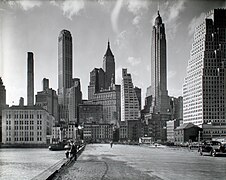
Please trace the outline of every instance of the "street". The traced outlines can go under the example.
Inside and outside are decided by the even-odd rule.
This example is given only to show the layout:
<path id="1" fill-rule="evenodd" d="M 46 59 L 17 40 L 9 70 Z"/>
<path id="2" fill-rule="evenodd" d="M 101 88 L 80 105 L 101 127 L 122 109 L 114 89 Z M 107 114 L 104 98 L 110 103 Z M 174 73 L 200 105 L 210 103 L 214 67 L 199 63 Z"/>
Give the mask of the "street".
<path id="1" fill-rule="evenodd" d="M 114 145 L 111 149 L 110 144 L 91 144 L 86 146 L 85 150 L 75 163 L 69 167 L 64 169 L 55 179 L 78 179 L 80 180 L 97 179 L 151 179 L 188 180 L 202 180 L 225 179 L 226 175 L 226 157 L 222 157 L 200 156 L 197 150 L 190 150 L 185 148 L 155 147 L 134 146 L 124 145 Z"/>

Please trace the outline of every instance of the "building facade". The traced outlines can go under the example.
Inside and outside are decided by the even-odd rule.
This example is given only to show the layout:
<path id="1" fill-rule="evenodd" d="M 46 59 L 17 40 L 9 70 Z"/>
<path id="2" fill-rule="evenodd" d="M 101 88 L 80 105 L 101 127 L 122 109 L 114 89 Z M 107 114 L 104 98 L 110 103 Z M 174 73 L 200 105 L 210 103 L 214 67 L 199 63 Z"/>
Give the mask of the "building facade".
<path id="1" fill-rule="evenodd" d="M 84 123 L 83 128 L 83 137 L 86 142 L 108 142 L 112 140 L 113 140 L 113 126 L 112 124 L 100 123 L 99 124 L 93 123 Z"/>
<path id="2" fill-rule="evenodd" d="M 192 142 L 198 142 L 200 140 L 200 136 L 202 129 L 195 125 L 191 123 L 184 123 L 184 124 L 178 127 L 174 130 L 174 144 L 177 145 L 187 145 Z"/>
<path id="3" fill-rule="evenodd" d="M 25 144 L 23 145 L 30 144 L 49 144 L 51 136 L 53 123 L 54 121 L 54 117 L 50 115 L 47 111 L 40 107 L 36 106 L 13 106 L 3 110 L 2 129 L 3 130 L 2 135 L 2 142 L 5 144 Z"/>
<path id="4" fill-rule="evenodd" d="M 96 104 L 80 104 L 79 107 L 79 124 L 88 123 L 103 123 L 103 105 L 99 104 L 100 105 Z"/>
<path id="5" fill-rule="evenodd" d="M 152 107 L 151 112 L 154 113 L 167 114 L 169 109 L 169 102 L 167 86 L 167 62 L 166 41 L 165 26 L 160 15 L 158 10 L 158 15 L 155 20 L 155 23 L 153 27 L 152 34 L 151 55 L 151 87 L 152 103 Z"/>
<path id="6" fill-rule="evenodd" d="M 122 76 L 121 95 L 121 120 L 123 121 L 138 120 L 140 117 L 140 109 L 138 97 L 133 85 L 132 80 L 131 74 L 129 74 L 127 73 L 127 69 L 122 69 Z"/>
<path id="7" fill-rule="evenodd" d="M 49 112 L 50 115 L 54 116 L 55 120 L 54 125 L 55 123 L 55 125 L 59 123 L 58 120 L 58 97 L 56 93 L 56 91 L 51 88 L 49 88 L 49 80 L 44 78 L 43 81 L 43 90 L 41 92 L 37 92 L 36 99 L 36 105 L 41 107 Z"/>
<path id="8" fill-rule="evenodd" d="M 72 53 L 73 52 L 72 39 L 71 33 L 67 30 L 62 30 L 59 35 L 58 40 L 58 92 L 59 112 L 59 118 L 60 122 L 62 120 L 68 122 L 69 120 L 69 111 L 68 107 L 69 103 L 69 97 L 68 99 L 69 90 L 72 86 L 73 65 L 72 58 L 73 58 Z"/>
<path id="9" fill-rule="evenodd" d="M 90 82 L 88 88 L 88 100 L 90 104 L 95 104 L 104 106 L 103 107 L 103 122 L 112 124 L 110 123 L 118 124 L 121 118 L 121 102 L 120 85 L 116 85 L 115 82 L 115 63 L 114 56 L 111 50 L 109 40 L 106 52 L 103 59 L 103 68 L 94 68 L 94 69 L 90 74 Z"/>
<path id="10" fill-rule="evenodd" d="M 74 78 L 73 81 L 73 86 L 70 88 L 69 93 L 69 122 L 72 123 L 78 123 L 78 119 L 79 117 L 78 112 L 79 104 L 83 103 L 82 102 L 82 94 L 81 90 L 80 79 L 76 78 Z"/>
<path id="11" fill-rule="evenodd" d="M 6 90 L 1 77 L 0 78 L 0 144 L 2 141 L 2 111 L 6 106 Z"/>
<path id="12" fill-rule="evenodd" d="M 211 133 L 216 130 L 216 127 L 218 127 L 219 135 L 226 136 L 225 132 L 226 128 L 226 21 L 225 23 L 226 15 L 226 9 L 214 9 L 206 15 L 206 17 L 202 23 L 196 27 L 190 57 L 188 61 L 187 74 L 184 81 L 183 90 L 183 96 L 184 100 L 183 109 L 183 123 L 192 123 L 196 125 L 202 126 L 204 124 L 212 124 L 212 131 L 208 125 L 208 130 L 203 131 L 205 137 L 211 137 Z"/>

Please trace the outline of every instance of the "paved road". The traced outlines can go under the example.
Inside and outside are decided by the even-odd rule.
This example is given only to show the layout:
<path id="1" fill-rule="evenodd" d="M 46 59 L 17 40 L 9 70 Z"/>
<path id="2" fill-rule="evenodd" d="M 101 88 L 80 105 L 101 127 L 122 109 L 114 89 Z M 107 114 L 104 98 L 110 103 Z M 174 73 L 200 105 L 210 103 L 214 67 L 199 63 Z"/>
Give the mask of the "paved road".
<path id="1" fill-rule="evenodd" d="M 134 146 L 122 145 L 114 145 L 112 149 L 109 144 L 91 144 L 93 145 L 88 145 L 83 153 L 76 162 L 69 167 L 64 169 L 55 179 L 59 180 L 67 179 L 90 180 L 88 179 L 97 180 L 115 180 L 119 179 L 128 180 L 150 180 L 154 179 L 179 180 L 201 180 L 226 179 L 226 157 L 220 157 L 200 156 L 197 151 L 189 151 L 188 149 L 178 148 L 155 148 Z"/>

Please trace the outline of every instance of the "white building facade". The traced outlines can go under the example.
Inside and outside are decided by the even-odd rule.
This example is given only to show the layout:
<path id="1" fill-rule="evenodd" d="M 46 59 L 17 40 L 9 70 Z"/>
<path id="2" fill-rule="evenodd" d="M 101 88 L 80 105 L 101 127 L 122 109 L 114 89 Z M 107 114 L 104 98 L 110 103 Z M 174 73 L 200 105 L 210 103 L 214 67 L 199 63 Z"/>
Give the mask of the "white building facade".
<path id="1" fill-rule="evenodd" d="M 122 69 L 122 76 L 121 95 L 121 120 L 123 121 L 134 120 L 138 120 L 140 117 L 139 103 L 138 98 L 134 89 L 134 87 L 132 81 L 131 74 L 129 74 L 127 73 L 127 69 Z"/>
<path id="2" fill-rule="evenodd" d="M 49 144 L 52 131 L 52 127 L 54 122 L 54 117 L 47 112 L 47 111 L 40 107 L 36 106 L 13 106 L 3 110 L 2 127 L 2 142 L 5 144 Z"/>
<path id="3" fill-rule="evenodd" d="M 190 58 L 188 62 L 187 73 L 183 87 L 183 123 L 192 123 L 196 125 L 203 126 L 203 138 L 208 139 L 212 138 L 213 134 L 216 136 L 226 135 L 226 65 L 226 21 L 225 23 L 226 15 L 226 9 L 215 9 L 207 14 L 205 20 L 200 25 L 196 27 L 194 37 Z M 212 124 L 214 131 L 213 133 L 209 125 L 207 131 L 205 130 L 206 124 Z M 216 132 L 216 126 L 218 130 Z"/>

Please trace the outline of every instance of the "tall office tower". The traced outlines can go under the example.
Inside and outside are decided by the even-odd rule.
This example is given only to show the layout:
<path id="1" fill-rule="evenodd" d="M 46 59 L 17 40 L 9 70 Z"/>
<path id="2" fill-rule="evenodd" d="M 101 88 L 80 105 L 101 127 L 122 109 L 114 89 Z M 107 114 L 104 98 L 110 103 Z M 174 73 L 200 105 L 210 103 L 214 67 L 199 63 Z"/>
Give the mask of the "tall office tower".
<path id="1" fill-rule="evenodd" d="M 1 77 L 0 78 L 0 144 L 2 141 L 2 111 L 6 106 L 6 90 Z"/>
<path id="2" fill-rule="evenodd" d="M 107 50 L 104 56 L 103 63 L 103 69 L 101 68 L 94 68 L 90 73 L 90 82 L 88 88 L 88 97 L 89 103 L 94 104 L 99 104 L 103 105 L 103 122 L 107 123 L 111 123 L 118 124 L 121 118 L 121 102 L 120 85 L 116 85 L 115 82 L 115 63 L 114 56 L 110 48 L 110 43 L 108 42 Z"/>
<path id="3" fill-rule="evenodd" d="M 43 91 L 37 92 L 36 99 L 36 105 L 41 107 L 47 111 L 50 115 L 54 116 L 54 125 L 58 124 L 58 97 L 56 93 L 56 91 L 51 88 L 49 88 L 49 79 L 44 78 L 42 82 L 43 82 Z"/>
<path id="4" fill-rule="evenodd" d="M 153 101 L 152 104 L 152 110 L 150 110 L 154 113 L 166 114 L 168 112 L 169 108 L 169 100 L 167 88 L 167 67 L 166 54 L 167 56 L 166 49 L 166 39 L 164 23 L 162 23 L 162 19 L 158 10 L 158 15 L 155 20 L 155 24 L 153 27 L 152 34 L 151 55 L 151 92 Z"/>
<path id="5" fill-rule="evenodd" d="M 78 107 L 80 103 L 81 105 L 82 101 L 82 94 L 81 89 L 80 80 L 79 78 L 75 78 L 74 77 L 72 85 L 73 84 L 74 85 L 70 88 L 69 97 L 69 122 L 73 124 L 74 124 L 78 123 Z"/>
<path id="6" fill-rule="evenodd" d="M 114 56 L 110 48 L 110 43 L 108 40 L 108 45 L 107 50 L 104 56 L 103 61 L 103 69 L 105 73 L 105 82 L 104 87 L 105 85 L 105 89 L 109 89 L 109 86 L 110 88 L 112 81 L 115 85 L 115 63 Z"/>
<path id="7" fill-rule="evenodd" d="M 127 73 L 127 69 L 122 69 L 122 76 L 121 95 L 121 116 L 122 114 L 121 120 L 123 121 L 138 120 L 140 116 L 139 103 L 139 101 L 135 90 L 132 81 L 131 74 L 129 74 Z"/>
<path id="8" fill-rule="evenodd" d="M 72 38 L 71 33 L 67 30 L 62 30 L 58 38 L 58 90 L 59 100 L 59 104 L 65 105 L 66 103 L 66 94 L 67 88 L 71 88 L 72 84 L 73 67 L 72 64 Z"/>
<path id="9" fill-rule="evenodd" d="M 69 89 L 71 88 L 72 84 L 73 67 L 72 64 L 72 38 L 71 33 L 67 30 L 62 30 L 58 38 L 58 93 L 59 113 L 59 120 L 62 121 L 60 120 L 67 122 L 69 121 L 69 111 L 68 107 L 69 103 Z"/>
<path id="10" fill-rule="evenodd" d="M 203 125 L 203 139 L 209 139 L 216 136 L 226 135 L 226 97 L 226 33 L 226 9 L 214 9 L 206 15 L 206 17 L 202 23 L 196 27 L 190 57 L 188 61 L 187 74 L 184 81 L 183 90 L 183 97 L 184 101 L 183 108 L 183 122 L 188 123 L 190 122 L 196 125 Z"/>
<path id="11" fill-rule="evenodd" d="M 34 65 L 33 54 L 32 52 L 28 52 L 27 61 L 27 105 L 29 106 L 33 106 L 34 104 Z"/>

